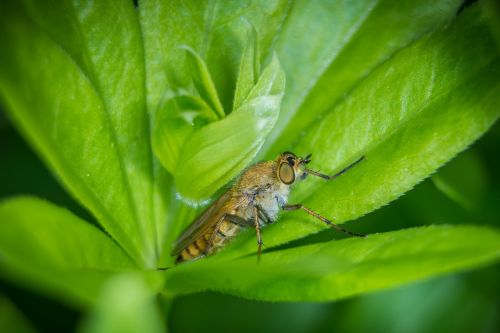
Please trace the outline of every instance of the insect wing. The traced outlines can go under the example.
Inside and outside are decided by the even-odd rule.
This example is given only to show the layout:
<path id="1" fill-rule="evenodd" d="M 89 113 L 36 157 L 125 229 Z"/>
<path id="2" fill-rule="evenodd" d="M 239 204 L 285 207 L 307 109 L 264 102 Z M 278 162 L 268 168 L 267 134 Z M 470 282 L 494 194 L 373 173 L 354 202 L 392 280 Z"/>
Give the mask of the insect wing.
<path id="1" fill-rule="evenodd" d="M 190 244 L 203 235 L 208 229 L 216 224 L 220 219 L 220 210 L 229 199 L 231 195 L 230 196 L 230 191 L 228 191 L 213 203 L 190 225 L 177 240 L 174 244 L 174 247 L 171 253 L 172 256 L 178 255 L 184 249 Z"/>

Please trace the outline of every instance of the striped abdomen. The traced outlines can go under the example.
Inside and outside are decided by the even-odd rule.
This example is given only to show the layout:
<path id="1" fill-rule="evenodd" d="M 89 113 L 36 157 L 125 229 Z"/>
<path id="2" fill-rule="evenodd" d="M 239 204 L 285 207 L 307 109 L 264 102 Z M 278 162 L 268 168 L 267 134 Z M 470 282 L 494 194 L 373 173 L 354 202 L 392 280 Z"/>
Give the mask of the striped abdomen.
<path id="1" fill-rule="evenodd" d="M 205 233 L 190 244 L 181 252 L 177 258 L 176 263 L 212 254 L 216 252 L 225 245 L 226 245 L 228 241 L 238 234 L 242 227 L 239 225 L 226 219 L 224 219 L 214 226 L 208 229 Z"/>

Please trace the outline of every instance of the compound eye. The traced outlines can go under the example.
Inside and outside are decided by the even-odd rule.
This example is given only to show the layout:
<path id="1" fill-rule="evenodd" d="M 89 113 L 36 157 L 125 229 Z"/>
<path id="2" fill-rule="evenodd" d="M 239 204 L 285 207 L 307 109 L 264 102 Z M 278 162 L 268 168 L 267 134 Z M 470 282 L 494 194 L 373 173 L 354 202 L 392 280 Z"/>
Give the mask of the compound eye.
<path id="1" fill-rule="evenodd" d="M 295 180 L 295 174 L 293 169 L 288 163 L 284 162 L 280 164 L 279 169 L 278 175 L 280 179 L 283 183 L 288 185 L 292 184 Z"/>

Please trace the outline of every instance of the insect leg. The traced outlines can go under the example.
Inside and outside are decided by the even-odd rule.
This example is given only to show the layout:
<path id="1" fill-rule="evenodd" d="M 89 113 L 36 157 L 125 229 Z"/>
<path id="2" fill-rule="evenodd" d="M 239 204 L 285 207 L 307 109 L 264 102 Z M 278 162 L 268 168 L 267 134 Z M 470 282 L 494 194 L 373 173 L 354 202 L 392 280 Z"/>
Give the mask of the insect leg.
<path id="1" fill-rule="evenodd" d="M 230 214 L 226 214 L 222 217 L 226 220 L 232 223 L 241 227 L 247 227 L 252 224 L 252 223 L 246 220 L 239 216 Z"/>
<path id="2" fill-rule="evenodd" d="M 303 170 L 308 174 L 310 174 L 328 180 L 332 180 L 336 178 L 344 173 L 353 167 L 360 162 L 366 157 L 364 156 L 363 156 L 357 160 L 337 173 L 333 175 L 327 175 L 313 170 L 307 169 Z"/>
<path id="3" fill-rule="evenodd" d="M 236 215 L 226 213 L 225 215 L 224 213 L 216 224 L 214 228 L 214 231 L 211 236 L 204 251 L 204 255 L 208 255 L 213 245 L 214 240 L 218 230 L 222 222 L 227 221 L 231 222 L 232 223 L 241 227 L 247 227 L 252 224 L 252 223 Z"/>
<path id="4" fill-rule="evenodd" d="M 268 215 L 265 211 L 260 205 L 256 204 L 255 205 L 257 208 L 260 220 L 264 222 L 266 224 L 270 224 L 274 222 Z"/>
<path id="5" fill-rule="evenodd" d="M 332 222 L 326 218 L 322 216 L 316 212 L 306 207 L 301 204 L 297 204 L 293 205 L 287 205 L 283 206 L 283 210 L 290 211 L 301 209 L 305 211 L 309 214 L 324 222 L 328 225 L 343 233 L 353 236 L 360 237 L 367 237 L 365 236 L 367 235 L 354 233 L 343 228 Z"/>
<path id="6" fill-rule="evenodd" d="M 226 214 L 224 214 L 218 221 L 215 225 L 214 228 L 213 233 L 212 233 L 205 249 L 204 254 L 205 256 L 210 254 L 210 249 L 211 251 L 214 241 L 215 237 L 220 226 L 223 221 L 224 221 Z"/>
<path id="7" fill-rule="evenodd" d="M 260 229 L 259 219 L 258 210 L 257 206 L 253 206 L 254 220 L 257 238 L 258 248 L 258 259 L 260 260 L 262 248 L 262 244 L 263 244 L 261 236 Z"/>

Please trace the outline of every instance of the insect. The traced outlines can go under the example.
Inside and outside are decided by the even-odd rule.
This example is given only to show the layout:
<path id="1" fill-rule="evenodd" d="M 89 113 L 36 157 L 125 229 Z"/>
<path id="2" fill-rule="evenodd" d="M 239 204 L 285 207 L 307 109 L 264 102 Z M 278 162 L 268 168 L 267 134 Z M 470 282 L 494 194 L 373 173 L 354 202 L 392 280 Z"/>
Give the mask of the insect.
<path id="1" fill-rule="evenodd" d="M 176 263 L 211 255 L 219 250 L 238 234 L 242 228 L 253 227 L 256 233 L 259 259 L 261 254 L 262 246 L 261 228 L 276 221 L 281 209 L 285 211 L 297 210 L 301 209 L 339 231 L 354 236 L 363 236 L 349 231 L 341 227 L 314 211 L 300 204 L 288 204 L 288 197 L 292 185 L 310 174 L 327 180 L 331 180 L 339 176 L 361 161 L 364 156 L 334 175 L 330 176 L 307 168 L 306 166 L 311 160 L 311 153 L 303 159 L 290 152 L 283 152 L 275 160 L 258 163 L 250 167 L 240 175 L 234 186 L 208 207 L 184 232 L 175 243 L 171 256 L 177 256 Z"/>

